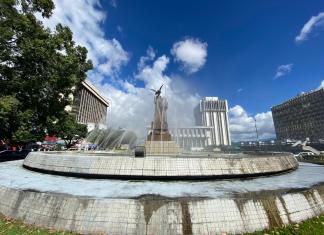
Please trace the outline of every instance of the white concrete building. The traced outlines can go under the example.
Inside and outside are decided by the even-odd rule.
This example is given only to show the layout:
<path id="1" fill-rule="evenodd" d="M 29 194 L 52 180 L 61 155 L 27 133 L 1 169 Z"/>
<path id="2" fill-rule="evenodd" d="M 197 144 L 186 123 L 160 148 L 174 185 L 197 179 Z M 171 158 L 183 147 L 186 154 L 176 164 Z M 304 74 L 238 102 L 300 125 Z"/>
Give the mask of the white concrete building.
<path id="1" fill-rule="evenodd" d="M 194 111 L 196 123 L 197 126 L 212 127 L 211 132 L 211 138 L 208 139 L 208 145 L 214 145 L 218 146 L 223 145 L 231 145 L 231 142 L 229 128 L 228 111 L 228 107 L 227 100 L 219 100 L 218 97 L 206 97 L 202 99 L 201 98 L 200 102 Z"/>
<path id="2" fill-rule="evenodd" d="M 180 128 L 170 129 L 171 135 L 173 140 L 177 142 L 181 148 L 189 150 L 201 150 L 205 147 L 211 144 L 211 135 L 213 128 L 214 127 L 198 126 L 193 126 L 189 127 L 184 127 Z"/>
<path id="3" fill-rule="evenodd" d="M 71 110 L 76 116 L 77 122 L 87 125 L 89 132 L 95 128 L 103 129 L 107 128 L 107 108 L 109 107 L 109 103 L 89 81 L 84 80 L 81 85 L 79 89 L 77 90 L 73 100 L 73 105 Z"/>

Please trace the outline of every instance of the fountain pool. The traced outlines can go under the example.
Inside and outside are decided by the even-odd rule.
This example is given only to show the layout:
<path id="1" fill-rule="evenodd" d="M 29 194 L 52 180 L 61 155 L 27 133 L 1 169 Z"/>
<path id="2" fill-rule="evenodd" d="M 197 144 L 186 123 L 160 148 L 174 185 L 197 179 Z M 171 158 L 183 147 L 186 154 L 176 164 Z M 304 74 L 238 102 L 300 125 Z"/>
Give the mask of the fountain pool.
<path id="1" fill-rule="evenodd" d="M 111 234 L 202 234 L 241 233 L 255 231 L 301 221 L 324 213 L 324 166 L 303 163 L 294 171 L 268 176 L 241 179 L 205 180 L 185 180 L 178 181 L 99 179 L 82 178 L 48 174 L 32 171 L 23 167 L 23 160 L 0 163 L 0 212 L 7 216 L 21 220 L 25 222 L 53 229 L 73 231 L 88 234 L 92 233 Z M 43 165 L 47 166 L 48 162 L 43 161 Z"/>

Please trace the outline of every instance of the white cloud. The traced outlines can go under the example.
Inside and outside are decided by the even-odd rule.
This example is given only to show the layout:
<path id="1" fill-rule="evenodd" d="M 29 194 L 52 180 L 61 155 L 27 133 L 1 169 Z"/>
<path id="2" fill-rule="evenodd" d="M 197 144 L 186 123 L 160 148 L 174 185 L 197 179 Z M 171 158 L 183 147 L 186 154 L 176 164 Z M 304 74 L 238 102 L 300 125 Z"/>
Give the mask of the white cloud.
<path id="1" fill-rule="evenodd" d="M 229 109 L 229 115 L 230 129 L 232 141 L 239 141 L 256 140 L 255 123 L 254 119 L 255 117 L 259 136 L 259 140 L 270 138 L 274 138 L 275 136 L 273 121 L 271 111 L 256 114 L 255 116 L 249 116 L 245 110 L 239 105 L 237 105 Z"/>
<path id="2" fill-rule="evenodd" d="M 240 93 L 244 90 L 241 88 L 240 88 L 236 90 L 238 91 L 236 92 Z"/>
<path id="3" fill-rule="evenodd" d="M 323 80 L 318 88 L 319 89 L 324 88 L 324 80 Z"/>
<path id="4" fill-rule="evenodd" d="M 167 99 L 169 103 L 168 114 L 168 119 L 170 127 L 184 126 L 193 125 L 193 108 L 199 101 L 199 96 L 195 94 L 191 94 L 185 84 L 181 82 L 181 78 L 172 78 L 165 74 L 169 62 L 169 58 L 165 55 L 156 58 L 156 53 L 152 47 L 149 47 L 145 56 L 141 57 L 138 63 L 138 72 L 132 77 L 124 80 L 116 76 L 123 65 L 128 61 L 129 54 L 123 49 L 121 44 L 115 39 L 107 39 L 102 24 L 106 17 L 106 13 L 100 9 L 98 0 L 77 1 L 73 2 L 73 7 L 71 7 L 71 2 L 67 0 L 54 0 L 56 8 L 51 19 L 43 19 L 39 16 L 46 26 L 53 29 L 57 23 L 69 26 L 73 33 L 74 39 L 76 43 L 86 47 L 89 51 L 88 55 L 93 61 L 94 65 L 94 69 L 88 72 L 88 77 L 93 84 L 101 91 L 102 95 L 106 97 L 110 104 L 107 115 L 108 125 L 116 128 L 121 127 L 135 131 L 142 138 L 146 136 L 147 126 L 149 126 L 153 118 L 154 105 L 153 94 L 149 88 L 157 88 L 164 84 L 162 93 Z M 136 86 L 134 80 L 141 81 L 145 87 Z M 104 79 L 110 75 L 110 82 Z"/>
<path id="5" fill-rule="evenodd" d="M 146 55 L 141 57 L 140 58 L 139 62 L 138 63 L 138 68 L 139 70 L 143 69 L 147 62 L 154 60 L 154 59 L 156 55 L 155 51 L 154 50 L 151 46 L 149 46 L 146 52 Z"/>
<path id="6" fill-rule="evenodd" d="M 175 43 L 174 43 L 173 47 L 171 50 L 171 54 L 176 57 L 174 59 L 182 64 L 182 69 L 188 73 L 192 73 L 196 72 L 202 68 L 206 61 L 207 53 L 207 43 L 202 42 L 198 39 L 189 38 Z"/>
<path id="7" fill-rule="evenodd" d="M 128 81 L 123 81 L 119 80 L 117 84 L 112 85 L 107 83 L 103 85 L 99 83 L 100 78 L 92 82 L 97 82 L 95 85 L 110 102 L 110 106 L 108 109 L 108 124 L 115 127 L 119 126 L 125 128 L 135 131 L 141 138 L 145 138 L 147 132 L 147 128 L 153 119 L 154 105 L 154 95 L 149 88 L 158 89 L 163 83 L 162 96 L 167 98 L 169 104 L 167 116 L 170 127 L 190 126 L 194 124 L 193 109 L 199 102 L 199 96 L 195 94 L 191 94 L 185 84 L 181 82 L 180 78 L 171 77 L 165 74 L 170 59 L 165 55 L 155 58 L 155 53 L 153 48 L 149 47 L 146 56 L 142 57 L 138 65 L 138 73 L 133 77 L 144 82 L 144 87 L 139 87 Z"/>
<path id="8" fill-rule="evenodd" d="M 291 62 L 290 64 L 282 65 L 278 66 L 276 73 L 274 77 L 274 79 L 276 79 L 283 76 L 287 75 L 291 72 L 293 68 L 293 64 Z"/>
<path id="9" fill-rule="evenodd" d="M 94 67 L 100 73 L 104 75 L 113 76 L 117 74 L 122 66 L 127 63 L 129 59 L 129 55 L 123 48 L 119 41 L 114 38 L 109 40 L 106 36 L 102 25 L 106 18 L 106 12 L 102 10 L 98 0 L 85 0 L 73 1 L 73 5 L 70 0 L 54 0 L 55 5 L 55 9 L 52 16 L 48 19 L 44 19 L 38 14 L 38 18 L 42 20 L 47 27 L 54 29 L 57 23 L 61 23 L 69 27 L 73 33 L 73 38 L 77 44 L 84 46 L 88 49 L 88 57 L 93 61 Z"/>
<path id="10" fill-rule="evenodd" d="M 117 5 L 117 0 L 110 0 L 110 5 L 114 7 L 115 8 L 117 8 L 118 4 Z"/>
<path id="11" fill-rule="evenodd" d="M 117 30 L 120 34 L 121 33 L 123 32 L 123 28 L 119 25 L 117 25 Z"/>
<path id="12" fill-rule="evenodd" d="M 309 36 L 315 28 L 320 27 L 324 27 L 324 12 L 320 12 L 317 16 L 312 16 L 309 20 L 303 27 L 300 32 L 298 36 L 296 36 L 295 41 L 298 42 L 302 42 L 308 39 Z"/>

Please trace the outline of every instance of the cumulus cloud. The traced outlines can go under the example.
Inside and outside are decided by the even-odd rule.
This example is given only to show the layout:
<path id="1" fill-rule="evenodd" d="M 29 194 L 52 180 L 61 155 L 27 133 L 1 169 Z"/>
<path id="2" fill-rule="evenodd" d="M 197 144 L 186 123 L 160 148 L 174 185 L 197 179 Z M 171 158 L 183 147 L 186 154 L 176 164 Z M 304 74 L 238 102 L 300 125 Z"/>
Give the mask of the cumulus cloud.
<path id="1" fill-rule="evenodd" d="M 295 41 L 298 42 L 302 42 L 308 39 L 310 34 L 314 31 L 315 28 L 324 28 L 324 12 L 320 12 L 317 16 L 312 16 L 308 21 L 303 27 L 300 32 L 299 35 L 296 36 Z"/>
<path id="2" fill-rule="evenodd" d="M 239 104 L 229 109 L 229 115 L 230 129 L 232 141 L 239 141 L 256 140 L 255 123 L 254 119 L 255 117 L 259 136 L 260 141 L 262 139 L 274 138 L 275 134 L 273 122 L 272 115 L 271 111 L 256 114 L 255 116 L 249 116 L 247 112 Z"/>
<path id="3" fill-rule="evenodd" d="M 318 88 L 319 89 L 324 88 L 324 80 L 323 80 Z"/>
<path id="4" fill-rule="evenodd" d="M 123 33 L 123 28 L 119 25 L 116 27 L 118 32 L 121 33 Z"/>
<path id="5" fill-rule="evenodd" d="M 174 44 L 171 50 L 171 54 L 174 56 L 176 61 L 180 62 L 184 71 L 190 74 L 196 72 L 202 68 L 206 61 L 207 53 L 207 43 L 203 43 L 198 39 L 189 38 L 175 43 Z"/>
<path id="6" fill-rule="evenodd" d="M 147 129 L 153 119 L 154 107 L 154 93 L 149 90 L 152 88 L 157 90 L 163 83 L 162 96 L 167 98 L 169 105 L 167 114 L 170 127 L 190 126 L 194 124 L 193 109 L 199 102 L 200 97 L 196 94 L 191 94 L 185 84 L 181 82 L 181 78 L 171 77 L 165 73 L 169 63 L 169 59 L 166 55 L 156 56 L 154 50 L 150 47 L 147 51 L 146 55 L 140 58 L 138 65 L 138 72 L 134 75 L 134 79 L 142 81 L 145 87 L 140 87 L 128 81 L 117 80 L 118 84 L 95 84 L 102 93 L 110 102 L 110 106 L 108 109 L 108 124 L 115 127 L 121 127 L 135 131 L 140 138 L 144 139 L 147 133 Z M 97 79 L 95 82 L 101 79 Z"/>
<path id="7" fill-rule="evenodd" d="M 47 19 L 43 19 L 39 14 L 38 18 L 42 20 L 45 26 L 54 29 L 57 23 L 61 23 L 69 27 L 73 33 L 73 37 L 77 44 L 84 46 L 88 49 L 88 57 L 92 60 L 96 70 L 104 75 L 113 76 L 117 74 L 122 66 L 127 63 L 129 59 L 129 55 L 123 48 L 119 41 L 115 38 L 109 39 L 106 36 L 102 25 L 106 18 L 106 12 L 102 10 L 98 0 L 85 0 L 73 1 L 73 8 L 70 0 L 54 0 L 55 5 L 55 9 L 51 18 Z"/>
<path id="8" fill-rule="evenodd" d="M 156 54 L 154 50 L 151 46 L 149 46 L 146 52 L 146 55 L 141 57 L 140 58 L 140 59 L 137 65 L 139 70 L 143 69 L 147 62 L 151 61 L 155 58 Z"/>
<path id="9" fill-rule="evenodd" d="M 182 127 L 194 125 L 193 109 L 199 102 L 200 96 L 190 92 L 185 82 L 179 77 L 167 75 L 167 68 L 170 61 L 169 57 L 165 55 L 157 56 L 155 51 L 151 46 L 147 50 L 146 55 L 140 58 L 138 64 L 138 71 L 130 79 L 114 79 L 113 82 L 107 83 L 105 77 L 114 77 L 128 60 L 129 56 L 117 39 L 107 39 L 101 24 L 106 20 L 106 13 L 102 10 L 97 0 L 82 0 L 73 2 L 73 8 L 69 0 L 54 0 L 56 7 L 53 16 L 49 19 L 42 19 L 45 25 L 53 29 L 57 23 L 69 26 L 73 32 L 75 42 L 88 48 L 89 58 L 93 60 L 94 68 L 88 75 L 92 83 L 97 87 L 110 103 L 108 110 L 108 125 L 115 128 L 120 127 L 135 131 L 140 138 L 145 138 L 147 129 L 153 118 L 154 107 L 153 94 L 149 89 L 158 88 L 164 83 L 162 94 L 169 101 L 168 118 L 170 127 Z M 199 70 L 205 64 L 207 55 L 207 44 L 195 39 L 187 39 L 174 44 L 171 52 L 176 61 L 180 62 L 184 70 L 189 73 L 193 73 Z M 230 127 L 233 140 L 254 139 L 254 122 L 252 117 L 248 116 L 246 112 L 242 107 L 237 105 L 230 109 Z M 256 117 L 261 139 L 273 136 L 273 128 L 271 112 L 256 114 Z M 141 81 L 142 85 L 137 85 L 137 81 Z"/>
<path id="10" fill-rule="evenodd" d="M 117 0 L 110 0 L 110 5 L 115 8 L 117 8 L 118 4 L 117 5 Z"/>
<path id="11" fill-rule="evenodd" d="M 287 75 L 291 72 L 293 68 L 293 64 L 291 62 L 290 64 L 282 65 L 278 66 L 276 73 L 274 77 L 274 79 L 276 79 L 283 76 Z"/>

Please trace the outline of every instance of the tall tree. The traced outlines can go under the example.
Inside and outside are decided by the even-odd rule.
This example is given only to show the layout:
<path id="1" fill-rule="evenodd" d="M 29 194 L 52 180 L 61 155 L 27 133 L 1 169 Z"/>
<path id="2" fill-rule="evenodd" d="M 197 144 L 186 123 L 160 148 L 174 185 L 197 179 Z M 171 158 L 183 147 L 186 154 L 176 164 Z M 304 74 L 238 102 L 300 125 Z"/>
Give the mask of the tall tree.
<path id="1" fill-rule="evenodd" d="M 79 142 L 79 141 L 87 136 L 87 126 L 84 124 L 77 123 L 75 117 L 72 115 L 67 114 L 63 117 L 55 124 L 54 129 L 57 133 L 58 137 L 59 137 L 65 141 L 65 144 L 67 148 L 69 148 Z"/>
<path id="2" fill-rule="evenodd" d="M 44 27 L 42 23 L 35 16 L 36 12 L 46 18 L 50 17 L 54 8 L 53 0 L 0 0 L 0 100 L 2 100 L 2 104 L 0 104 L 0 122 L 6 122 L 6 125 L 0 125 L 0 138 L 17 142 L 28 139 L 33 136 L 38 139 L 43 136 L 47 128 L 51 123 L 59 121 L 62 116 L 65 116 L 64 108 L 72 103 L 69 96 L 80 83 L 85 79 L 87 71 L 92 68 L 91 60 L 87 60 L 87 48 L 76 45 L 73 40 L 71 30 L 67 27 L 58 24 L 54 31 Z M 14 119 L 10 118 L 10 123 L 6 121 L 14 109 L 18 116 Z M 11 112 L 7 111 L 11 108 Z"/>

